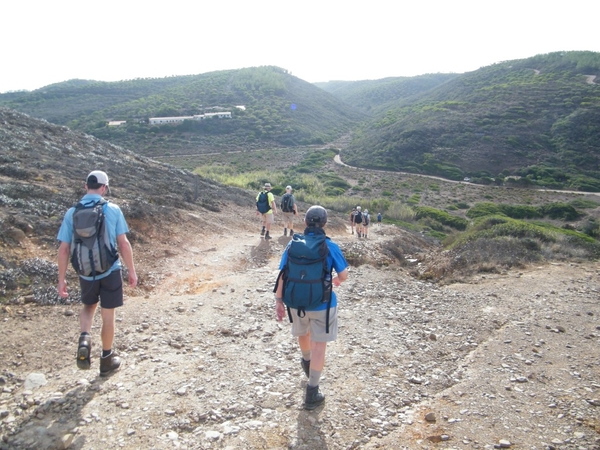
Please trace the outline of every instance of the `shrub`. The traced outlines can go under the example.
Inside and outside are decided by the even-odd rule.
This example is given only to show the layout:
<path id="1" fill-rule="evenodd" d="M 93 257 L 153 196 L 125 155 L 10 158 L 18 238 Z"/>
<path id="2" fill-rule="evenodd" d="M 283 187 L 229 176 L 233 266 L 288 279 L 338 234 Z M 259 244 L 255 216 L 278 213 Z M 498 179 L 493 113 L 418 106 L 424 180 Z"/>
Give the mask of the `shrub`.
<path id="1" fill-rule="evenodd" d="M 592 209 L 597 207 L 600 206 L 600 203 L 598 203 L 594 201 L 583 198 L 579 198 L 574 200 L 569 203 L 571 205 L 575 208 L 584 209 Z"/>
<path id="2" fill-rule="evenodd" d="M 420 206 L 415 208 L 416 216 L 414 216 L 418 219 L 427 218 L 432 219 L 446 226 L 459 230 L 465 230 L 469 223 L 467 220 L 460 217 L 454 216 L 444 211 L 429 207 Z"/>
<path id="3" fill-rule="evenodd" d="M 569 204 L 556 202 L 541 206 L 540 208 L 544 215 L 554 219 L 572 220 L 576 220 L 579 216 L 579 214 L 575 208 Z"/>

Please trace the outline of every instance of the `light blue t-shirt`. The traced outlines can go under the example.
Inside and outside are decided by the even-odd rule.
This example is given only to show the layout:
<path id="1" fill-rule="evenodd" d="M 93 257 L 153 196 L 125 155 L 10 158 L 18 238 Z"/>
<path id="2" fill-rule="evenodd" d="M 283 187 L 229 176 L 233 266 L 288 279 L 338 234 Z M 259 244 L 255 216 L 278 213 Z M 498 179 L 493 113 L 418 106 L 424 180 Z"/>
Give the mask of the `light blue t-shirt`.
<path id="1" fill-rule="evenodd" d="M 326 243 L 329 249 L 329 253 L 327 257 L 327 262 L 328 270 L 334 269 L 337 274 L 347 269 L 349 265 L 346 261 L 344 256 L 341 250 L 337 244 L 328 239 L 327 238 Z M 292 240 L 290 242 L 284 251 L 280 264 L 279 269 L 283 270 L 286 264 L 287 260 L 289 245 L 290 247 Z M 337 307 L 337 298 L 335 293 L 332 288 L 331 307 Z M 327 303 L 322 303 L 316 309 L 310 309 L 314 311 L 319 310 L 323 310 L 327 309 Z"/>
<path id="2" fill-rule="evenodd" d="M 104 208 L 106 226 L 111 244 L 116 248 L 117 246 L 117 236 L 129 232 L 125 218 L 119 206 L 108 201 Z M 73 215 L 76 207 L 71 207 L 65 214 L 63 221 L 59 230 L 57 240 L 71 244 L 73 235 Z M 122 265 L 120 259 L 117 259 L 109 271 L 94 277 L 79 276 L 83 279 L 88 280 L 97 280 L 107 276 L 114 271 L 121 269 Z M 85 194 L 79 203 L 83 204 L 99 202 L 103 197 L 98 194 Z"/>

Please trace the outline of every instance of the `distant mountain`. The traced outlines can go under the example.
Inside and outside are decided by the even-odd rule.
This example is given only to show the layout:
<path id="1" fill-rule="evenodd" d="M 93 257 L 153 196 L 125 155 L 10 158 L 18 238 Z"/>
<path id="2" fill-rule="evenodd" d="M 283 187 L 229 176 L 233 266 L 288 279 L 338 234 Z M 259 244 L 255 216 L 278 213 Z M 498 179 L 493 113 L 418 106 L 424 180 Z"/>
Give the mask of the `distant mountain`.
<path id="1" fill-rule="evenodd" d="M 287 146 L 323 144 L 345 134 L 365 118 L 365 114 L 315 86 L 291 75 L 283 69 L 269 66 L 214 72 L 199 75 L 181 76 L 157 79 L 141 79 L 118 82 L 100 82 L 85 80 L 74 80 L 49 86 L 30 92 L 19 92 L 0 95 L 1 105 L 126 146 L 146 155 L 161 155 L 165 153 L 198 153 L 220 148 L 249 148 L 267 145 Z M 231 111 L 233 119 L 189 121 L 176 125 L 149 126 L 149 117 L 175 116 L 188 116 L 218 111 Z M 126 126 L 108 127 L 108 121 L 127 121 Z"/>
<path id="2" fill-rule="evenodd" d="M 600 52 L 557 52 L 520 60 L 503 62 L 455 77 L 419 95 L 400 99 L 386 110 L 379 110 L 374 119 L 356 130 L 354 139 L 342 156 L 345 163 L 364 167 L 432 174 L 457 179 L 467 176 L 482 182 L 499 182 L 506 180 L 523 184 L 532 183 L 549 187 L 570 187 L 574 189 L 600 191 Z"/>
<path id="3" fill-rule="evenodd" d="M 158 79 L 143 79 L 109 83 L 74 79 L 30 92 L 14 92 L 0 95 L 0 104 L 107 140 L 148 156 L 194 154 L 220 151 L 247 150 L 269 146 L 323 145 L 342 137 L 353 137 L 342 153 L 343 162 L 357 166 L 436 175 L 458 180 L 468 177 L 474 182 L 532 184 L 540 186 L 600 191 L 600 52 L 557 52 L 493 65 L 465 74 L 429 74 L 420 76 L 310 84 L 277 67 L 268 66 Z M 189 116 L 218 111 L 231 111 L 233 119 L 188 120 L 180 124 L 149 125 L 148 118 L 159 116 Z M 124 126 L 108 126 L 108 121 L 127 121 Z"/>
<path id="4" fill-rule="evenodd" d="M 345 102 L 370 114 L 378 114 L 386 111 L 398 103 L 424 93 L 458 76 L 457 74 L 428 74 L 414 77 L 396 77 L 377 80 L 351 81 L 334 81 L 315 83 L 315 85 L 331 93 Z"/>

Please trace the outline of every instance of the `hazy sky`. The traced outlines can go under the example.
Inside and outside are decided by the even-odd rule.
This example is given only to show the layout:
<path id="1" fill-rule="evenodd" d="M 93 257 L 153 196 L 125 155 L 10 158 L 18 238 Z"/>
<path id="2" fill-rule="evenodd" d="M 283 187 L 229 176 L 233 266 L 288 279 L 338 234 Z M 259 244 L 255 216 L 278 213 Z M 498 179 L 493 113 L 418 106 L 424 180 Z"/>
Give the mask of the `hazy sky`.
<path id="1" fill-rule="evenodd" d="M 567 50 L 587 50 L 600 52 L 599 22 L 600 0 L 573 0 L 569 1 L 527 0 L 494 2 L 483 0 L 375 0 L 359 2 L 335 0 L 203 0 L 138 1 L 128 0 L 95 2 L 67 0 L 10 0 L 0 5 L 0 92 L 22 89 L 32 90 L 54 83 L 76 78 L 106 81 L 196 74 L 219 70 L 268 65 L 280 66 L 305 81 L 358 80 L 437 73 L 463 73 L 501 61 L 525 58 L 542 53 Z"/>

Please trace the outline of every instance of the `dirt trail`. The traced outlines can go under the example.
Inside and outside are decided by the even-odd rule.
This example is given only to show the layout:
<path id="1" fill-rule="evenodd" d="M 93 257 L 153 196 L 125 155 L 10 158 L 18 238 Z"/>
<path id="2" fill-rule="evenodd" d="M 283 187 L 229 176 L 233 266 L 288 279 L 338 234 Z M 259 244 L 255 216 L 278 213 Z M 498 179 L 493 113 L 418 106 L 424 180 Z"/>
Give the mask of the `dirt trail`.
<path id="1" fill-rule="evenodd" d="M 255 219 L 233 210 L 226 216 L 207 217 L 207 222 L 220 218 L 220 232 L 201 235 L 191 243 L 181 243 L 181 230 L 173 229 L 171 253 L 151 294 L 129 291 L 126 305 L 118 311 L 116 347 L 123 359 L 123 369 L 108 379 L 98 377 L 96 359 L 91 371 L 78 371 L 73 360 L 78 324 L 75 306 L 12 306 L 1 312 L 0 355 L 2 362 L 0 405 L 1 448 L 154 449 L 227 449 L 484 448 L 499 446 L 521 448 L 597 448 L 600 425 L 600 373 L 598 344 L 600 275 L 598 265 L 556 264 L 508 274 L 479 276 L 470 283 L 443 287 L 411 279 L 407 268 L 393 265 L 376 268 L 366 265 L 351 268 L 349 280 L 340 287 L 340 338 L 330 346 L 321 386 L 327 397 L 325 406 L 310 413 L 301 409 L 305 380 L 298 363 L 299 355 L 287 324 L 274 321 L 272 289 L 281 252 L 288 241 L 276 224 L 271 242 L 261 240 Z M 348 252 L 376 252 L 379 246 L 400 235 L 394 226 L 372 227 L 369 240 L 360 240 L 341 224 L 328 233 Z M 99 317 L 92 332 L 96 346 L 99 340 Z"/>

